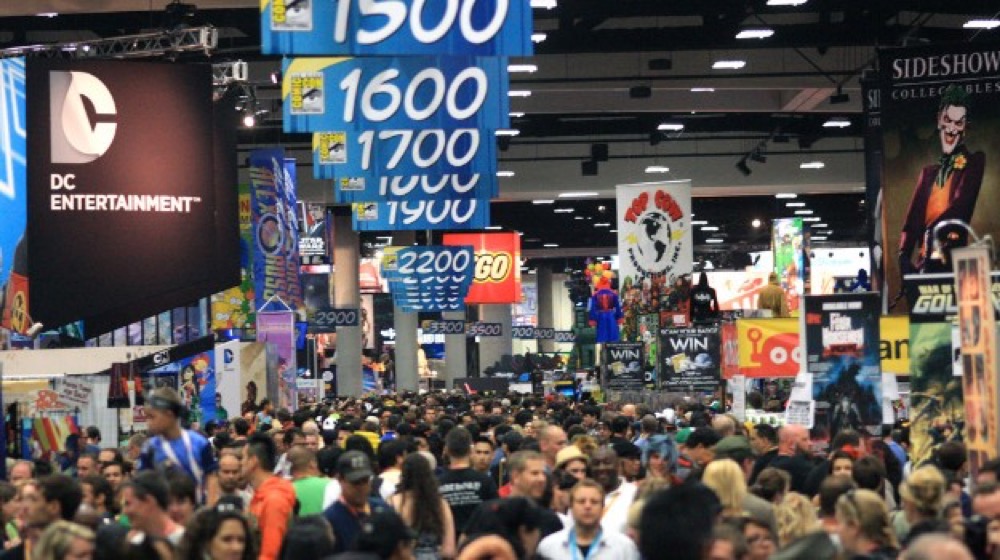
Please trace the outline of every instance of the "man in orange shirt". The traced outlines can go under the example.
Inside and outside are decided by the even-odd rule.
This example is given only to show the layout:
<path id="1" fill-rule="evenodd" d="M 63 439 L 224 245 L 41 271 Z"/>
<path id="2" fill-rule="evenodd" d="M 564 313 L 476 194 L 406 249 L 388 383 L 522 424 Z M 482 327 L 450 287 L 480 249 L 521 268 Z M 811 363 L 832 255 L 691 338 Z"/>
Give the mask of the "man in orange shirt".
<path id="1" fill-rule="evenodd" d="M 266 434 L 254 434 L 243 449 L 242 467 L 244 476 L 252 485 L 254 492 L 248 511 L 257 518 L 261 537 L 261 546 L 259 558 L 263 560 L 274 560 L 278 557 L 282 542 L 293 514 L 296 496 L 293 484 L 273 474 L 278 454 L 273 440 Z"/>

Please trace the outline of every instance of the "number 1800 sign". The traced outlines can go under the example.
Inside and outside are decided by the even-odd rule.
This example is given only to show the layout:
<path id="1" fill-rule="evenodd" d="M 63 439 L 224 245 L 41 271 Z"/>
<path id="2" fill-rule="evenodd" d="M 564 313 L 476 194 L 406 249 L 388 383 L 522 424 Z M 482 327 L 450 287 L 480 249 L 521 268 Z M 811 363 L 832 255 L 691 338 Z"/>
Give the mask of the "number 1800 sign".
<path id="1" fill-rule="evenodd" d="M 392 129 L 459 128 L 468 127 L 493 130 L 509 126 L 509 105 L 506 75 L 506 59 L 465 57 L 399 57 L 366 59 L 293 59 L 285 62 L 282 93 L 285 132 L 314 132 L 334 130 L 357 131 Z"/>

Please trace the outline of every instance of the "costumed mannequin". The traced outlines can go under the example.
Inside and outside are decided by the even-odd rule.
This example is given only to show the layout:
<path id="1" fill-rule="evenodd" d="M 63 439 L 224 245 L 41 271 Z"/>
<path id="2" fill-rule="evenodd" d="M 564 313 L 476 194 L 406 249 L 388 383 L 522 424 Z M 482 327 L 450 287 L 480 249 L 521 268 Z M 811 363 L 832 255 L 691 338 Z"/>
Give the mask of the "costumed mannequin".
<path id="1" fill-rule="evenodd" d="M 709 287 L 707 276 L 703 271 L 699 278 L 698 284 L 691 290 L 690 299 L 691 320 L 694 322 L 709 322 L 717 319 L 719 314 L 719 303 L 717 298 L 716 289 Z"/>
<path id="2" fill-rule="evenodd" d="M 624 320 L 618 295 L 610 286 L 610 278 L 602 277 L 597 285 L 597 289 L 591 297 L 589 305 L 589 325 L 596 327 L 595 338 L 596 343 L 616 342 L 620 340 L 619 324 Z"/>

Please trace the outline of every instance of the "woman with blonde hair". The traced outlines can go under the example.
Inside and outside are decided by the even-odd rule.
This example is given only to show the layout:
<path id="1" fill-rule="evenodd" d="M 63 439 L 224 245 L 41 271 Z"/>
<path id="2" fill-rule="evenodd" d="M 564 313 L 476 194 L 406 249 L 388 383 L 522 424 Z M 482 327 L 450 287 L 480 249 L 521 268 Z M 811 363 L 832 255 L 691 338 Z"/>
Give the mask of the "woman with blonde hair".
<path id="1" fill-rule="evenodd" d="M 96 538 L 93 531 L 80 525 L 63 520 L 59 520 L 51 524 L 43 531 L 31 552 L 31 560 L 63 560 L 67 559 L 80 560 L 93 558 Z"/>
<path id="2" fill-rule="evenodd" d="M 714 491 L 722 504 L 722 516 L 727 517 L 741 517 L 744 511 L 743 503 L 747 493 L 747 488 L 743 472 L 737 463 L 730 459 L 723 459 L 710 462 L 702 475 L 702 483 Z"/>
<path id="3" fill-rule="evenodd" d="M 898 553 L 898 542 L 889 520 L 888 511 L 883 498 L 871 490 L 862 489 L 849 491 L 838 499 L 835 511 L 836 520 L 839 524 L 838 533 L 842 547 L 849 559 L 859 555 L 871 560 L 894 559 Z"/>
<path id="4" fill-rule="evenodd" d="M 776 507 L 775 512 L 778 529 L 778 545 L 782 548 L 801 537 L 820 529 L 819 523 L 815 508 L 807 497 L 795 492 L 790 492 L 784 496 L 780 504 Z"/>
<path id="5" fill-rule="evenodd" d="M 935 466 L 927 465 L 913 471 L 900 486 L 900 493 L 902 504 L 901 511 L 894 512 L 891 520 L 897 538 L 905 544 L 910 540 L 911 533 L 917 536 L 927 531 L 940 530 L 947 527 L 947 523 L 942 519 L 946 489 L 946 482 L 944 476 Z"/>

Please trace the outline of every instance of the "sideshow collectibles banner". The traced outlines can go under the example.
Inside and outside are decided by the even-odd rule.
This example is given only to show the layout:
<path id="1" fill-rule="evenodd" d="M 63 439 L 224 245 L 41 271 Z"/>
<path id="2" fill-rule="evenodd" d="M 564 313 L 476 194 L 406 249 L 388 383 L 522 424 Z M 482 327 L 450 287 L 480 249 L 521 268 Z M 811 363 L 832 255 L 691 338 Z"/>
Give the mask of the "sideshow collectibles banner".
<path id="1" fill-rule="evenodd" d="M 370 2 L 349 0 L 344 2 L 318 2 L 287 0 L 261 0 L 261 44 L 263 54 L 382 56 L 393 55 L 429 55 L 532 56 L 532 11 L 528 2 L 496 0 L 453 2 L 420 2 L 413 0 L 394 2 L 392 6 L 381 8 Z"/>
<path id="2" fill-rule="evenodd" d="M 641 285 L 645 279 L 656 276 L 666 276 L 668 286 L 672 285 L 675 278 L 692 273 L 693 239 L 691 228 L 691 186 L 689 181 L 617 185 L 616 192 L 618 219 L 618 252 L 620 259 L 620 285 L 626 290 L 633 285 Z"/>
<path id="3" fill-rule="evenodd" d="M 460 128 L 471 128 L 483 131 L 492 131 L 509 127 L 509 88 L 505 58 L 480 58 L 468 56 L 402 56 L 370 58 L 294 58 L 284 60 L 282 91 L 284 132 L 371 133 L 394 130 L 436 130 L 449 131 Z M 339 149 L 352 148 L 346 141 Z"/>
<path id="4" fill-rule="evenodd" d="M 516 304 L 521 299 L 520 235 L 514 232 L 509 233 L 488 233 L 444 234 L 443 245 L 472 246 L 475 253 L 474 279 L 465 300 L 466 304 Z"/>
<path id="5" fill-rule="evenodd" d="M 619 343 L 606 343 L 602 345 L 604 356 L 603 362 L 605 366 L 605 391 L 642 391 L 645 387 L 643 348 L 642 343 L 617 342 Z"/>
<path id="6" fill-rule="evenodd" d="M 804 223 L 801 218 L 775 219 L 772 224 L 772 246 L 774 271 L 778 276 L 781 287 L 785 290 L 789 311 L 794 312 L 798 310 L 800 297 L 804 292 L 805 257 L 807 249 L 805 244 Z"/>
<path id="7" fill-rule="evenodd" d="M 254 309 L 259 310 L 274 296 L 280 297 L 287 305 L 297 309 L 303 306 L 299 272 L 298 235 L 299 230 L 296 209 L 296 196 L 294 170 L 294 160 L 286 160 L 283 149 L 252 150 L 249 157 L 251 206 L 253 230 L 253 276 L 255 300 Z"/>
<path id="8" fill-rule="evenodd" d="M 296 349 L 295 314 L 290 311 L 257 313 L 257 340 L 268 345 L 268 387 L 277 384 L 277 408 L 287 408 L 291 411 L 296 409 L 298 404 L 296 380 L 297 368 Z"/>
<path id="9" fill-rule="evenodd" d="M 242 184 L 238 186 L 239 231 L 240 280 L 239 285 L 211 296 L 211 327 L 212 331 L 231 329 L 253 330 L 256 325 L 255 315 L 256 311 L 255 303 L 252 260 L 255 254 L 251 210 L 251 198 L 248 184 Z"/>
<path id="10" fill-rule="evenodd" d="M 890 302 L 900 293 L 901 276 L 908 273 L 951 272 L 951 265 L 934 254 L 934 229 L 939 224 L 952 220 L 969 223 L 980 236 L 1000 232 L 1000 168 L 996 163 L 1000 158 L 1000 88 L 995 87 L 1000 78 L 1000 44 L 980 41 L 975 43 L 886 49 L 880 51 L 881 109 L 884 154 L 882 206 L 884 210 L 887 292 Z M 963 227 L 948 225 L 939 230 L 938 239 L 947 249 L 966 244 L 967 235 Z M 895 312 L 905 312 L 905 306 L 896 305 Z"/>
<path id="11" fill-rule="evenodd" d="M 876 292 L 854 294 L 842 294 L 805 297 L 805 329 L 806 369 L 812 376 L 812 394 L 816 404 L 815 425 L 827 428 L 831 439 L 842 429 L 866 430 L 878 436 L 882 420 L 881 375 L 879 352 L 880 295 Z"/>
<path id="12" fill-rule="evenodd" d="M 331 263 L 330 244 L 331 221 L 327 214 L 327 208 L 324 204 L 304 203 L 300 201 L 298 204 L 300 229 L 299 248 L 300 264 L 305 265 L 327 265 Z"/>
<path id="13" fill-rule="evenodd" d="M 710 286 L 716 290 L 720 310 L 727 311 L 749 309 L 757 309 L 757 300 L 759 293 L 767 284 L 769 271 L 747 271 L 710 271 L 706 273 Z"/>
<path id="14" fill-rule="evenodd" d="M 865 189 L 867 237 L 871 246 L 869 273 L 872 289 L 881 292 L 885 301 L 888 294 L 884 284 L 885 273 L 884 268 L 884 257 L 886 253 L 885 234 L 883 220 L 883 200 L 882 181 L 884 156 L 881 115 L 881 92 L 877 77 L 867 77 L 863 76 L 860 81 L 862 92 L 862 103 L 864 119 L 865 171 Z"/>
<path id="15" fill-rule="evenodd" d="M 27 289 L 27 242 L 24 237 L 27 221 L 27 187 L 26 164 L 27 159 L 26 120 L 25 60 L 21 58 L 0 59 L 0 214 L 3 218 L 0 228 L 0 327 L 23 332 L 29 327 L 27 315 L 28 294 Z"/>
<path id="16" fill-rule="evenodd" d="M 483 229 L 490 224 L 490 201 L 486 199 L 437 199 L 435 200 L 412 200 L 356 203 L 352 205 L 353 215 L 353 229 L 357 231 L 437 230 L 458 230 Z"/>
<path id="17" fill-rule="evenodd" d="M 660 355 L 660 367 L 661 389 L 674 392 L 701 391 L 713 391 L 718 389 L 721 381 L 721 345 L 720 330 L 719 326 L 699 327 L 685 328 L 665 328 L 661 330 Z"/>
<path id="18" fill-rule="evenodd" d="M 28 270 L 32 319 L 53 327 L 84 319 L 88 333 L 102 333 L 239 284 L 239 266 L 234 124 L 236 120 L 233 99 L 228 95 L 213 105 L 211 68 L 207 65 L 166 64 L 150 62 L 32 58 L 26 66 L 31 103 L 27 104 L 28 192 Z"/>
<path id="19" fill-rule="evenodd" d="M 956 249 L 952 254 L 956 277 L 963 388 L 966 421 L 964 442 L 968 451 L 971 475 L 974 479 L 984 463 L 997 457 L 1000 447 L 1000 396 L 998 392 L 998 365 L 996 320 L 994 311 L 995 301 L 991 290 L 990 273 L 991 267 L 990 248 L 983 246 Z"/>

